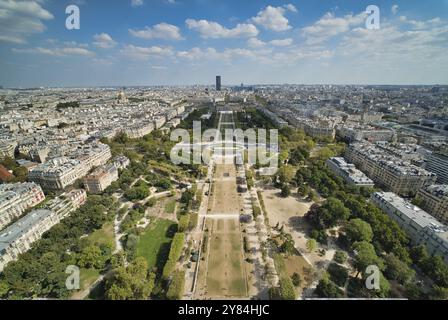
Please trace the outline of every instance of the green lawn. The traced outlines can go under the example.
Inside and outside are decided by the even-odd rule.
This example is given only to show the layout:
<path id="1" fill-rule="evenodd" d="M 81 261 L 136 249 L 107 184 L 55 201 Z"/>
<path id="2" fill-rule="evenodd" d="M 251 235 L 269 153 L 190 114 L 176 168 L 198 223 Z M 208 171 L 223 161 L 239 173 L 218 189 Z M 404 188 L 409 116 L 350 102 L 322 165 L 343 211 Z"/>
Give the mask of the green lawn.
<path id="1" fill-rule="evenodd" d="M 169 214 L 173 214 L 175 212 L 176 204 L 176 200 L 172 200 L 168 202 L 165 205 L 165 213 Z"/>
<path id="2" fill-rule="evenodd" d="M 80 284 L 81 290 L 85 290 L 99 278 L 100 274 L 99 270 L 92 268 L 90 269 L 81 269 L 80 272 Z"/>
<path id="3" fill-rule="evenodd" d="M 159 271 L 161 271 L 169 253 L 170 246 L 175 229 L 175 223 L 171 221 L 159 219 L 152 223 L 146 229 L 140 236 L 137 246 L 137 256 L 142 256 L 147 260 L 149 268 L 157 267 Z"/>
<path id="4" fill-rule="evenodd" d="M 88 238 L 89 241 L 94 244 L 99 245 L 104 244 L 108 244 L 112 246 L 112 250 L 115 250 L 114 231 L 114 227 L 112 222 L 111 222 L 104 224 L 102 228 L 92 233 Z"/>

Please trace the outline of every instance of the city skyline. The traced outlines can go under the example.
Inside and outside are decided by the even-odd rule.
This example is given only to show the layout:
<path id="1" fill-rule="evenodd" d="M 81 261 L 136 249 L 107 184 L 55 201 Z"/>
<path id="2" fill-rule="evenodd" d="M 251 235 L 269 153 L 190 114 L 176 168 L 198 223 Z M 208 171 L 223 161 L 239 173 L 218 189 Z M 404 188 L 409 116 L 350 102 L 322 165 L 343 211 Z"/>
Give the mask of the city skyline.
<path id="1" fill-rule="evenodd" d="M 445 53 L 448 41 L 448 1 L 432 1 L 430 5 L 414 1 L 315 1 L 252 1 L 241 4 L 234 1 L 175 1 L 159 0 L 107 2 L 103 1 L 16 1 L 0 0 L 0 25 L 5 30 L 0 37 L 1 76 L 0 85 L 7 87 L 45 87 L 136 86 L 213 84 L 214 77 L 218 74 L 222 76 L 224 86 L 242 83 L 255 84 L 403 85 L 424 85 L 447 84 L 448 60 Z M 379 30 L 366 30 L 365 25 L 365 8 L 371 4 L 377 5 L 381 11 L 381 26 Z M 66 30 L 65 25 L 65 8 L 71 4 L 79 5 L 81 20 L 80 30 Z"/>

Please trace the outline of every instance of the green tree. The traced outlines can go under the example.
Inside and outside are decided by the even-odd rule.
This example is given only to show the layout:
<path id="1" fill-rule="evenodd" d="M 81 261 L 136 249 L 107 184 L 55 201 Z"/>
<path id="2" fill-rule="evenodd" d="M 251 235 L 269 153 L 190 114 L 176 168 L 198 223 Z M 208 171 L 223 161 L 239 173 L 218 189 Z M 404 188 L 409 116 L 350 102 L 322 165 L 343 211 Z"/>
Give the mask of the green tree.
<path id="1" fill-rule="evenodd" d="M 351 244 L 352 243 L 362 241 L 371 242 L 373 237 L 373 232 L 371 226 L 366 222 L 361 219 L 357 218 L 353 219 L 348 222 L 345 228 L 345 232 L 347 237 Z"/>
<path id="2" fill-rule="evenodd" d="M 320 227 L 325 228 L 329 228 L 337 226 L 340 223 L 345 221 L 349 218 L 350 214 L 350 210 L 344 206 L 342 201 L 333 197 L 331 197 L 320 207 L 316 205 L 311 208 L 308 217 L 314 224 Z"/>
<path id="3" fill-rule="evenodd" d="M 183 232 L 187 231 L 187 230 L 189 226 L 190 219 L 190 215 L 188 214 L 184 215 L 182 215 L 179 220 L 178 229 L 179 232 Z"/>
<path id="4" fill-rule="evenodd" d="M 444 287 L 434 286 L 430 296 L 432 300 L 448 300 L 448 288 Z"/>
<path id="5" fill-rule="evenodd" d="M 324 278 L 320 280 L 315 290 L 315 294 L 322 298 L 342 298 L 344 295 L 343 291 L 333 282 L 326 277 L 324 277 Z"/>
<path id="6" fill-rule="evenodd" d="M 315 239 L 309 239 L 306 243 L 306 247 L 309 253 L 313 252 L 317 247 L 317 243 Z"/>
<path id="7" fill-rule="evenodd" d="M 185 284 L 185 271 L 176 271 L 174 274 L 168 289 L 167 294 L 167 299 L 172 300 L 181 300 L 183 296 L 184 292 Z"/>
<path id="8" fill-rule="evenodd" d="M 281 197 L 285 198 L 289 197 L 291 193 L 290 188 L 288 184 L 284 184 L 281 189 Z"/>
<path id="9" fill-rule="evenodd" d="M 81 253 L 78 258 L 78 265 L 83 268 L 101 268 L 103 265 L 102 257 L 100 248 L 94 245 L 90 245 L 83 249 Z"/>
<path id="10" fill-rule="evenodd" d="M 291 166 L 285 165 L 287 166 L 283 166 L 278 170 L 277 175 L 280 183 L 283 184 L 289 184 L 293 179 L 295 175 L 294 168 Z"/>
<path id="11" fill-rule="evenodd" d="M 299 287 L 301 286 L 302 280 L 300 274 L 299 274 L 295 272 L 292 276 L 292 278 L 291 278 L 294 285 L 294 286 Z"/>
<path id="12" fill-rule="evenodd" d="M 397 257 L 392 253 L 386 255 L 384 259 L 385 264 L 386 268 L 384 274 L 389 279 L 397 280 L 399 283 L 404 284 L 414 279 L 415 275 L 415 271 L 411 269 L 408 265 Z"/>
<path id="13" fill-rule="evenodd" d="M 294 285 L 292 281 L 289 277 L 283 277 L 279 279 L 280 291 L 280 299 L 283 300 L 295 300 L 297 296 L 296 297 L 296 293 Z"/>
<path id="14" fill-rule="evenodd" d="M 345 252 L 341 251 L 336 251 L 334 256 L 333 259 L 336 262 L 340 264 L 344 264 L 347 260 L 347 254 Z"/>
<path id="15" fill-rule="evenodd" d="M 9 288 L 8 284 L 4 281 L 0 281 L 0 299 L 5 297 L 9 291 L 10 288 Z"/>
<path id="16" fill-rule="evenodd" d="M 364 241 L 362 242 L 357 242 L 352 245 L 352 249 L 355 251 L 355 257 L 354 266 L 359 273 L 365 273 L 367 267 L 371 265 L 377 265 L 380 270 L 384 270 L 384 264 L 381 258 L 378 257 L 372 244 Z"/>
<path id="17" fill-rule="evenodd" d="M 149 298 L 154 286 L 155 274 L 148 272 L 148 266 L 146 260 L 141 257 L 137 257 L 127 268 L 121 267 L 115 270 L 113 275 L 110 279 L 106 281 L 106 298 L 110 300 L 144 300 Z"/>

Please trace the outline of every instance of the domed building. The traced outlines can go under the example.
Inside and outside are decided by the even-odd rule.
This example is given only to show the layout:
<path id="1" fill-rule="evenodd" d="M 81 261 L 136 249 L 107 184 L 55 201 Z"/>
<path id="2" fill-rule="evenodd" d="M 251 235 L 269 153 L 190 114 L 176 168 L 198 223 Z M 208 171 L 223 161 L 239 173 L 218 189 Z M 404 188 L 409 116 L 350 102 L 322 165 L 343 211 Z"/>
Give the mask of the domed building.
<path id="1" fill-rule="evenodd" d="M 118 102 L 123 103 L 129 102 L 128 101 L 128 100 L 124 92 L 125 91 L 120 91 L 117 96 L 117 98 Z"/>

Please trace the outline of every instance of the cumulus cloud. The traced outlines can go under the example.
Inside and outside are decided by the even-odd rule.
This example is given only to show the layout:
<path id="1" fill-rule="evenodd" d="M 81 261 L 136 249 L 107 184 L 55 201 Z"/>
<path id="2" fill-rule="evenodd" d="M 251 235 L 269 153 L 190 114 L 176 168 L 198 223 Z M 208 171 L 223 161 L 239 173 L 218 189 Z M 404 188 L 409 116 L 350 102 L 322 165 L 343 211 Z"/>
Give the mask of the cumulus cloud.
<path id="1" fill-rule="evenodd" d="M 168 57 L 173 55 L 173 51 L 171 47 L 164 47 L 156 46 L 146 47 L 142 47 L 131 45 L 126 45 L 121 51 L 122 54 L 131 58 L 142 60 L 147 60 L 151 58 L 161 58 Z"/>
<path id="2" fill-rule="evenodd" d="M 257 39 L 259 38 L 249 38 L 247 42 L 248 46 L 252 48 L 258 48 L 262 47 L 266 45 L 266 42 L 262 42 L 264 41 Z"/>
<path id="3" fill-rule="evenodd" d="M 293 39 L 289 38 L 285 38 L 287 39 L 278 39 L 270 41 L 270 44 L 274 46 L 282 47 L 284 46 L 288 46 L 292 45 L 293 41 Z"/>
<path id="4" fill-rule="evenodd" d="M 116 43 L 109 34 L 105 33 L 100 33 L 102 34 L 95 34 L 93 38 L 94 38 L 95 42 L 94 40 L 93 45 L 94 45 L 99 48 L 106 49 L 113 48 L 116 44 Z"/>
<path id="5" fill-rule="evenodd" d="M 47 10 L 42 7 L 42 1 L 26 1 L 0 0 L 0 28 L 1 32 L 0 37 L 0 41 L 20 44 L 25 43 L 27 37 L 35 33 L 42 33 L 46 28 L 43 22 L 49 20 L 54 19 L 54 16 Z"/>
<path id="6" fill-rule="evenodd" d="M 296 7 L 292 4 L 287 4 L 283 7 L 286 9 L 292 12 L 297 13 L 298 11 Z"/>
<path id="7" fill-rule="evenodd" d="M 292 27 L 289 25 L 289 21 L 284 15 L 287 9 L 280 7 L 274 7 L 269 5 L 258 13 L 257 16 L 251 19 L 254 23 L 263 27 L 268 30 L 277 31 L 275 32 L 290 30 Z M 287 10 L 291 10 L 294 6 L 290 5 L 290 8 Z"/>
<path id="8" fill-rule="evenodd" d="M 183 39 L 181 35 L 180 30 L 177 26 L 166 23 L 160 23 L 151 27 L 145 27 L 144 29 L 138 30 L 130 29 L 129 31 L 132 36 L 144 39 L 153 39 L 176 40 L 181 40 Z"/>
<path id="9" fill-rule="evenodd" d="M 366 14 L 363 12 L 357 15 L 349 14 L 342 17 L 337 17 L 332 13 L 327 13 L 322 17 L 318 21 L 311 25 L 302 29 L 302 34 L 305 36 L 307 44 L 320 44 L 333 37 L 348 32 L 352 27 L 359 26 L 365 22 Z"/>
<path id="10" fill-rule="evenodd" d="M 235 27 L 230 29 L 223 26 L 216 22 L 204 20 L 187 19 L 186 24 L 189 29 L 194 30 L 198 32 L 202 38 L 212 38 L 216 39 L 221 38 L 237 38 L 256 37 L 259 32 L 257 28 L 252 24 L 239 24 Z"/>

